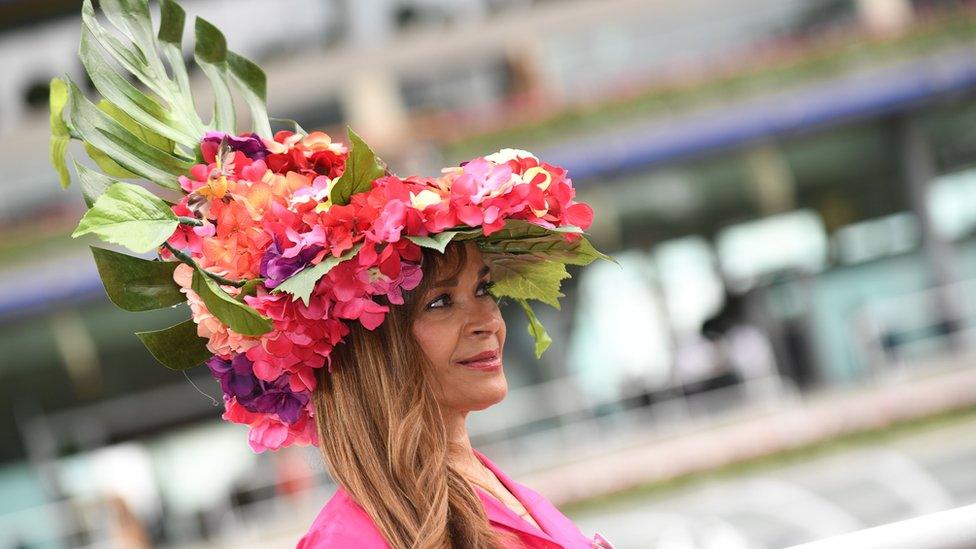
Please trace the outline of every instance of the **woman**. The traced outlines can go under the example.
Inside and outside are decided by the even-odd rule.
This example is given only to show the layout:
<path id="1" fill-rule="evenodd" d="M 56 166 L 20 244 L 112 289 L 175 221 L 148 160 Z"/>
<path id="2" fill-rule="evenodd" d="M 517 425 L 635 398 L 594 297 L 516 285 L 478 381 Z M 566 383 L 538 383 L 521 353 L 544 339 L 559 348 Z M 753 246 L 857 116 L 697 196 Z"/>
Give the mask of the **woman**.
<path id="1" fill-rule="evenodd" d="M 185 370 L 205 363 L 223 391 L 224 420 L 248 426 L 248 442 L 254 452 L 318 443 L 340 488 L 300 543 L 303 547 L 586 547 L 594 545 L 540 495 L 511 481 L 471 445 L 464 425 L 468 413 L 498 403 L 508 391 L 501 362 L 506 329 L 492 296 L 513 298 L 526 312 L 538 357 L 551 341 L 528 302 L 539 301 L 558 307 L 561 281 L 569 277 L 566 267 L 606 258 L 583 235 L 594 219 L 591 206 L 577 200 L 568 171 L 518 149 L 506 149 L 443 169 L 438 177 L 397 176 L 351 128 L 345 145 L 321 131 L 273 130 L 264 103 L 265 75 L 251 62 L 227 50 L 224 35 L 203 19 L 195 22 L 196 56 L 213 82 L 217 106 L 207 121 L 197 113 L 179 54 L 185 14 L 173 0 L 161 0 L 158 41 L 147 0 L 98 3 L 106 21 L 133 44 L 104 29 L 90 1 L 83 4 L 82 57 L 108 109 L 96 108 L 73 82 L 56 78 L 51 83 L 52 160 L 65 188 L 71 182 L 63 154 L 70 139 L 82 141 L 103 173 L 76 163 L 88 210 L 71 236 L 93 235 L 138 254 L 156 250 L 158 261 L 93 247 L 93 254 L 110 300 L 127 311 L 147 311 L 187 303 L 191 317 L 165 329 L 136 333 L 154 357 L 170 369 Z M 230 87 L 240 92 L 250 110 L 251 131 L 239 132 Z M 117 181 L 120 172 L 167 188 L 166 200 L 140 185 Z M 98 69 L 118 65 L 148 89 L 148 96 L 119 75 Z M 167 144 L 142 142 L 149 131 Z M 488 272 L 498 274 L 491 294 Z"/>
<path id="2" fill-rule="evenodd" d="M 320 370 L 319 387 L 313 395 L 321 449 L 340 487 L 298 544 L 298 548 L 363 547 L 609 547 L 586 537 L 543 496 L 511 480 L 471 445 L 465 423 L 469 412 L 484 409 L 501 401 L 508 391 L 502 363 L 506 326 L 490 290 L 489 271 L 477 247 L 470 242 L 449 244 L 445 254 L 425 250 L 422 283 L 406 295 L 405 305 L 392 307 L 385 322 L 373 332 L 354 324 L 345 344 L 334 349 L 332 373 Z"/>

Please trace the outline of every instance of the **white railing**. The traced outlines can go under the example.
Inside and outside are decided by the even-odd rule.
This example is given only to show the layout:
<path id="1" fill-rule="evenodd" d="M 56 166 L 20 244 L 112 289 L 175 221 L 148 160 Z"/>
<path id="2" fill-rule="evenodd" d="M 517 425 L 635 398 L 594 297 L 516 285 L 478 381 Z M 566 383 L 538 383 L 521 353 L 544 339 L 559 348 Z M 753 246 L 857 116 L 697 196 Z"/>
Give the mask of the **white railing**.
<path id="1" fill-rule="evenodd" d="M 791 547 L 790 549 L 961 549 L 976 547 L 976 504 L 965 506 L 845 534 Z"/>

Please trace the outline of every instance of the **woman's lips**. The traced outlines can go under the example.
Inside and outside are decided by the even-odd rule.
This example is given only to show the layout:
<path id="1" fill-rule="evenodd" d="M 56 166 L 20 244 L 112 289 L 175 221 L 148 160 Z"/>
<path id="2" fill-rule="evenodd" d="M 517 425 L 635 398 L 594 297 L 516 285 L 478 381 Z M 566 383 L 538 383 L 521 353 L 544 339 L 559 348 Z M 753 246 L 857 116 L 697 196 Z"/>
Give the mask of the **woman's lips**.
<path id="1" fill-rule="evenodd" d="M 473 370 L 496 370 L 502 367 L 502 357 L 497 353 L 492 353 L 492 355 L 478 360 L 473 360 L 462 362 L 457 363 L 465 368 L 469 368 Z"/>

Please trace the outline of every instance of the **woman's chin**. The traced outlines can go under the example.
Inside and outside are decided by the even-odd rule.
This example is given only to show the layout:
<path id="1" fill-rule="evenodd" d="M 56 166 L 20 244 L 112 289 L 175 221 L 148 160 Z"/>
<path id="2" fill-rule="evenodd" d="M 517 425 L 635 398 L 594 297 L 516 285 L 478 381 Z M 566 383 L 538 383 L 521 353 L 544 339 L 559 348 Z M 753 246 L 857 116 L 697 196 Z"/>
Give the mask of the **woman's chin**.
<path id="1" fill-rule="evenodd" d="M 502 373 L 500 375 L 489 380 L 484 380 L 478 388 L 478 394 L 470 399 L 470 404 L 469 409 L 472 411 L 478 411 L 483 410 L 501 402 L 507 396 L 507 381 Z"/>

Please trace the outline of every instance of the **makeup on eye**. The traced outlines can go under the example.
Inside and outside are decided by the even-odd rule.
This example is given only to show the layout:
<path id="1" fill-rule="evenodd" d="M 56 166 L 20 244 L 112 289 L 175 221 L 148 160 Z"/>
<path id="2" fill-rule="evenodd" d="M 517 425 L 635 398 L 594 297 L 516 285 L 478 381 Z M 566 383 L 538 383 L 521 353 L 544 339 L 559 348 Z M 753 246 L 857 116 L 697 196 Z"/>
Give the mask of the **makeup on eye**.
<path id="1" fill-rule="evenodd" d="M 445 299 L 449 301 L 451 299 L 451 295 L 445 292 L 439 295 L 432 301 L 427 304 L 424 308 L 428 310 L 435 309 L 441 309 L 447 305 L 440 305 L 435 307 L 434 304 Z M 490 280 L 483 280 L 478 283 L 477 290 L 484 288 L 485 293 L 477 297 L 491 296 L 491 288 L 496 284 Z"/>

